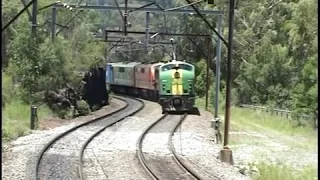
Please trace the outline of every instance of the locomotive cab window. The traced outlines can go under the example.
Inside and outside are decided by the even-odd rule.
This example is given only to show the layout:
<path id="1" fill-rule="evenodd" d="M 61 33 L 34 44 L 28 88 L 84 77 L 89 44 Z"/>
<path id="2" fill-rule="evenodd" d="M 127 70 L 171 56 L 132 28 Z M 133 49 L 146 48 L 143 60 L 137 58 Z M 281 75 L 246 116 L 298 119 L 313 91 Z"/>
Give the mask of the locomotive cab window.
<path id="1" fill-rule="evenodd" d="M 161 71 L 167 71 L 172 69 L 173 66 L 174 68 L 173 64 L 169 64 L 164 66 L 161 68 Z"/>
<path id="2" fill-rule="evenodd" d="M 123 67 L 119 67 L 119 72 L 125 72 L 125 68 Z"/>
<path id="3" fill-rule="evenodd" d="M 167 71 L 173 69 L 175 69 L 177 66 L 176 64 L 170 64 L 163 66 L 161 69 L 161 71 Z M 181 69 L 189 71 L 192 71 L 193 69 L 193 67 L 187 64 L 179 64 L 178 63 L 178 68 Z"/>
<path id="4" fill-rule="evenodd" d="M 145 73 L 145 68 L 141 68 L 141 73 Z"/>
<path id="5" fill-rule="evenodd" d="M 192 66 L 185 64 L 179 64 L 179 68 L 184 70 L 191 71 L 192 71 L 193 67 L 192 69 Z"/>

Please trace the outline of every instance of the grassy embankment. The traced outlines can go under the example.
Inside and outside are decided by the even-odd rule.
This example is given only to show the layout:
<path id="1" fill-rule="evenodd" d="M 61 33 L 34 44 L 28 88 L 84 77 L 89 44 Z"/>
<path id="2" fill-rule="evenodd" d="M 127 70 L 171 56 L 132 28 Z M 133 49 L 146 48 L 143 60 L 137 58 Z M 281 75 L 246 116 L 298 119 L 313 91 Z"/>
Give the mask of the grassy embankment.
<path id="1" fill-rule="evenodd" d="M 231 107 L 231 122 L 229 140 L 231 148 L 241 144 L 256 145 L 262 145 L 259 138 L 245 136 L 245 134 L 265 134 L 268 138 L 270 137 L 276 139 L 279 137 L 284 138 L 280 140 L 287 146 L 293 149 L 298 149 L 302 151 L 307 150 L 313 150 L 317 149 L 317 132 L 311 127 L 295 127 L 291 121 L 280 117 L 263 112 L 259 112 L 252 110 L 235 107 Z M 259 180 L 296 180 L 300 179 L 307 180 L 313 180 L 317 174 L 317 166 L 316 164 L 308 166 L 298 172 L 291 167 L 281 164 L 276 165 L 264 163 L 256 164 L 260 172 Z M 196 102 L 196 106 L 202 108 L 205 106 L 205 100 L 199 98 Z M 225 112 L 223 108 L 219 107 L 219 115 L 223 122 Z M 210 103 L 209 107 L 209 111 L 213 112 L 214 108 Z M 297 139 L 304 139 L 307 141 L 301 141 Z M 223 126 L 221 130 L 223 134 Z M 224 102 L 222 104 L 223 107 Z"/>
<path id="2" fill-rule="evenodd" d="M 6 141 L 9 140 L 15 139 L 26 134 L 30 133 L 30 106 L 22 102 L 19 98 L 19 88 L 13 85 L 10 77 L 3 73 L 2 74 L 2 85 L 3 99 L 5 103 L 5 107 L 2 107 L 2 139 Z M 38 119 L 41 120 L 44 118 L 52 115 L 50 109 L 42 105 L 38 107 Z"/>
<path id="3" fill-rule="evenodd" d="M 3 140 L 8 140 L 15 139 L 21 136 L 28 134 L 30 131 L 30 105 L 25 104 L 18 100 L 12 100 L 10 103 L 6 104 L 5 108 L 3 110 L 3 122 L 2 126 L 3 134 Z M 51 111 L 45 106 L 39 106 L 37 111 L 38 115 L 38 119 L 40 120 L 51 115 Z"/>

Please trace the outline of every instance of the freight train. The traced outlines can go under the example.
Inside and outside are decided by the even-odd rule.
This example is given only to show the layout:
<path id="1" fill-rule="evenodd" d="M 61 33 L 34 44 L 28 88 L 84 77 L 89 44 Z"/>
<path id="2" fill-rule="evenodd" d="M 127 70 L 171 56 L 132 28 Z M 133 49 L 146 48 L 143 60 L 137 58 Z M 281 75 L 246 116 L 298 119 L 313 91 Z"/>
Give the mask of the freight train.
<path id="1" fill-rule="evenodd" d="M 165 63 L 160 62 L 154 63 L 146 63 L 134 62 L 126 63 L 122 62 L 114 63 L 107 63 L 106 68 L 106 81 L 107 89 L 112 92 L 132 95 L 136 95 L 139 97 L 156 101 L 161 105 L 163 113 L 168 112 L 174 112 L 189 111 L 193 110 L 195 102 L 195 67 L 191 64 L 181 61 L 172 60 L 172 61 Z"/>

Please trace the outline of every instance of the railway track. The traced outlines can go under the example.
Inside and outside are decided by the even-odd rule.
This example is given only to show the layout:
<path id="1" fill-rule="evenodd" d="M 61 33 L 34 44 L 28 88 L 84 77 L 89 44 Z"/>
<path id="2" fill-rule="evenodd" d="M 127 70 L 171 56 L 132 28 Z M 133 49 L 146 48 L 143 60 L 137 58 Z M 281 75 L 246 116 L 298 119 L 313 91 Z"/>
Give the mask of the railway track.
<path id="1" fill-rule="evenodd" d="M 137 144 L 137 152 L 138 158 L 141 164 L 144 169 L 152 179 L 182 179 L 186 180 L 191 179 L 196 179 L 201 180 L 202 178 L 196 173 L 183 163 L 183 161 L 178 157 L 172 142 L 172 137 L 179 126 L 182 122 L 187 116 L 187 114 L 179 115 L 174 115 L 164 114 L 163 116 L 149 126 L 142 134 L 139 138 Z M 160 145 L 167 146 L 170 152 L 171 156 L 157 156 L 147 155 L 142 151 L 143 146 L 143 142 L 146 136 L 152 132 L 164 132 L 169 134 L 167 143 Z"/>
<path id="2" fill-rule="evenodd" d="M 40 153 L 37 158 L 34 177 L 35 180 L 44 179 L 85 179 L 83 172 L 83 153 L 88 144 L 97 136 L 107 128 L 120 121 L 138 112 L 144 108 L 144 104 L 141 100 L 125 97 L 114 97 L 126 102 L 126 106 L 118 110 L 106 115 L 81 124 L 74 127 L 57 136 L 45 145 L 45 146 Z M 67 151 L 71 149 L 71 162 L 61 164 L 61 162 L 55 160 L 49 164 L 44 161 L 45 158 L 50 159 L 53 153 L 48 153 L 52 149 L 56 149 L 59 151 Z M 65 173 L 58 174 L 62 170 L 66 170 L 70 168 L 69 177 L 65 177 Z M 69 145 L 72 148 L 64 149 L 60 149 L 59 144 Z M 81 131 L 89 132 L 83 137 L 78 137 L 77 134 Z M 74 146 L 71 145 L 75 138 L 80 139 L 80 143 L 77 142 Z M 49 173 L 46 169 L 50 169 Z"/>

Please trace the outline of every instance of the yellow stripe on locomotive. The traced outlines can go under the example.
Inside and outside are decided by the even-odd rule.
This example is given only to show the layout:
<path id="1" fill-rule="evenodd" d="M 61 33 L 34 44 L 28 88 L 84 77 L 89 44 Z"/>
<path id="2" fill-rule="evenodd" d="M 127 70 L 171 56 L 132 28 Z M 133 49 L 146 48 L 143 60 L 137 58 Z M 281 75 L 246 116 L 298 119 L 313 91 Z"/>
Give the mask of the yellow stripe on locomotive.
<path id="1" fill-rule="evenodd" d="M 178 69 L 176 71 L 172 71 L 172 87 L 171 89 L 172 95 L 182 95 L 183 93 L 183 75 L 182 70 Z"/>

